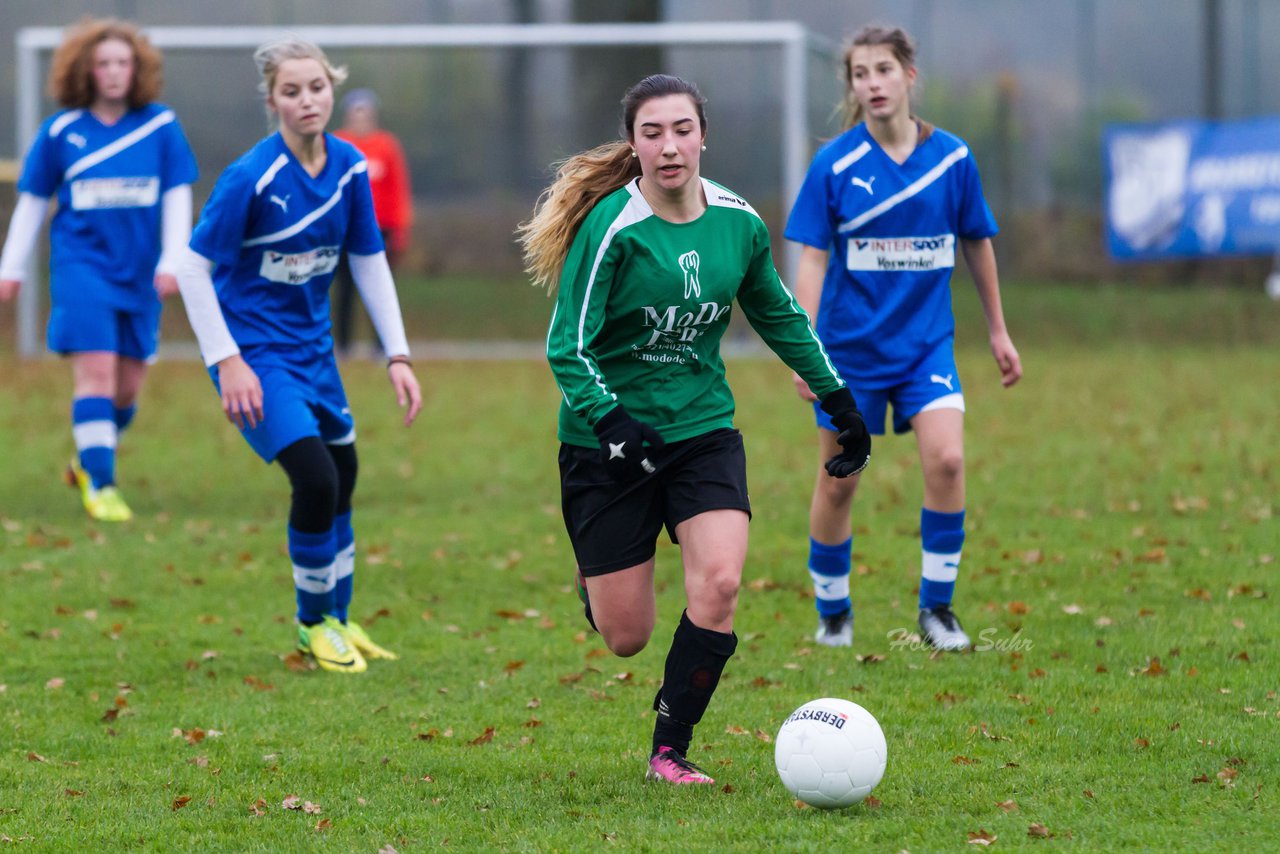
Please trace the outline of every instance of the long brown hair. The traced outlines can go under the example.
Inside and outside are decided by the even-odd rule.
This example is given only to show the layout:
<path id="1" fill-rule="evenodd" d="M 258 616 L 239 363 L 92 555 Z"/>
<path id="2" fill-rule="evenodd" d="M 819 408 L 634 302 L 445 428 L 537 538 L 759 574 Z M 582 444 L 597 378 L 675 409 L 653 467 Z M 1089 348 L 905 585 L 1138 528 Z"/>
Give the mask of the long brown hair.
<path id="1" fill-rule="evenodd" d="M 853 91 L 853 53 L 856 48 L 868 46 L 887 46 L 904 70 L 915 68 L 916 44 L 906 31 L 898 27 L 864 26 L 846 43 L 842 56 L 842 74 L 845 85 L 844 96 L 841 106 L 846 131 L 863 120 L 863 110 Z M 913 115 L 919 126 L 919 141 L 923 142 L 933 131 L 933 126 Z"/>
<path id="2" fill-rule="evenodd" d="M 93 75 L 94 49 L 106 40 L 118 40 L 130 45 L 134 59 L 133 75 L 126 99 L 130 109 L 137 109 L 158 99 L 163 86 L 162 55 L 132 23 L 117 19 L 96 19 L 85 17 L 67 31 L 65 38 L 53 55 L 48 86 L 49 95 L 66 108 L 85 108 L 91 106 L 97 95 Z"/>
<path id="3" fill-rule="evenodd" d="M 645 78 L 630 88 L 622 98 L 623 113 L 620 131 L 623 138 L 572 156 L 555 164 L 555 178 L 549 187 L 540 195 L 531 218 L 517 227 L 517 235 L 523 249 L 525 269 L 534 285 L 553 293 L 557 286 L 564 260 L 582 222 L 595 204 L 606 195 L 640 176 L 642 170 L 631 146 L 634 135 L 634 121 L 639 108 L 649 100 L 675 94 L 686 95 L 693 101 L 702 133 L 706 132 L 705 99 L 695 84 L 672 75 L 656 74 Z"/>

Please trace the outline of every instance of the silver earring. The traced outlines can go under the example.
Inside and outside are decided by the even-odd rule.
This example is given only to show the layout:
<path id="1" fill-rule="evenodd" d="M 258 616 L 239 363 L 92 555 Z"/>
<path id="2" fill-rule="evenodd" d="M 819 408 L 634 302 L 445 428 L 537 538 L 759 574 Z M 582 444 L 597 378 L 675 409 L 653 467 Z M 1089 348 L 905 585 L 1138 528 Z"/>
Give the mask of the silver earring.
<path id="1" fill-rule="evenodd" d="M 701 147 L 702 152 L 707 150 L 707 147 L 704 143 Z"/>
<path id="2" fill-rule="evenodd" d="M 638 156 L 637 152 L 633 149 L 630 156 L 634 158 Z"/>

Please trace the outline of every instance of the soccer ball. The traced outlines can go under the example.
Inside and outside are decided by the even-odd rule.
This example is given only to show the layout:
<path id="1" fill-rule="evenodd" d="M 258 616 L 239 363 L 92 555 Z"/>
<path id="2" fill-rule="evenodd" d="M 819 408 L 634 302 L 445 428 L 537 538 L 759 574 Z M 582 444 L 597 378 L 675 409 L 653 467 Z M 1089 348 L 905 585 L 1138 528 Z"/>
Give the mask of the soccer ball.
<path id="1" fill-rule="evenodd" d="M 783 722 L 776 739 L 775 763 L 782 782 L 789 792 L 809 805 L 821 808 L 839 808 L 858 803 L 868 796 L 884 775 L 887 759 L 887 746 L 881 727 L 873 716 L 858 704 L 843 699 L 825 698 L 811 701 L 800 707 Z"/>

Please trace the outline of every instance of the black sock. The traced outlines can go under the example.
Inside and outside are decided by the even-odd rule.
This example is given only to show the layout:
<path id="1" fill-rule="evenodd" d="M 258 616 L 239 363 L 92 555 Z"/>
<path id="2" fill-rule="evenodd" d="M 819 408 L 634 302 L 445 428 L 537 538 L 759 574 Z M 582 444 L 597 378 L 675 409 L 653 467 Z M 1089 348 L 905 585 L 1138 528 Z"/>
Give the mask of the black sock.
<path id="1" fill-rule="evenodd" d="M 691 622 L 685 611 L 677 628 L 666 660 L 663 683 L 654 700 L 654 708 L 657 713 L 653 739 L 653 753 L 661 746 L 670 747 L 685 755 L 692 739 L 693 728 L 701 719 L 715 690 L 725 665 L 736 649 L 737 639 L 736 634 L 718 632 L 698 627 Z"/>

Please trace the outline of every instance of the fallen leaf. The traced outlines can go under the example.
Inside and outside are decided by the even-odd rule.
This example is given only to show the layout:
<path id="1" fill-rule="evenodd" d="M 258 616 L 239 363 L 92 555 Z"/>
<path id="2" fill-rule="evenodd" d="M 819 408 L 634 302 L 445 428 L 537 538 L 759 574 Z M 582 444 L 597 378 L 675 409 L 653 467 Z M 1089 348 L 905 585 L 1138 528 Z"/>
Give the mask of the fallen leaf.
<path id="1" fill-rule="evenodd" d="M 869 654 L 863 655 L 855 655 L 855 660 L 863 664 L 876 664 L 885 661 L 887 657 L 882 654 Z"/>
<path id="2" fill-rule="evenodd" d="M 1013 800 L 1005 800 L 996 804 L 997 807 L 1007 812 L 1015 812 L 1019 810 L 1017 803 Z"/>
<path id="3" fill-rule="evenodd" d="M 488 726 L 481 735 L 467 743 L 471 746 L 477 746 L 489 743 L 492 741 L 496 730 L 493 726 Z"/>
<path id="4" fill-rule="evenodd" d="M 1032 838 L 1052 838 L 1052 835 L 1045 825 L 1038 823 L 1032 823 L 1028 828 L 1027 835 Z"/>
<path id="5" fill-rule="evenodd" d="M 881 800 L 870 794 L 863 802 L 868 809 L 878 809 L 882 804 Z"/>
<path id="6" fill-rule="evenodd" d="M 1084 789 L 1082 793 L 1085 797 L 1092 799 L 1096 797 L 1091 789 Z"/>
<path id="7" fill-rule="evenodd" d="M 531 718 L 522 725 L 522 726 L 526 728 L 534 728 L 543 726 L 543 722 L 535 718 Z"/>
<path id="8" fill-rule="evenodd" d="M 1209 783 L 1212 779 L 1206 774 L 1202 774 L 1192 778 L 1191 782 L 1194 784 Z"/>
<path id="9" fill-rule="evenodd" d="M 754 733 L 755 738 L 765 743 L 772 743 L 773 739 L 769 733 L 757 728 Z"/>
<path id="10" fill-rule="evenodd" d="M 28 761 L 36 762 L 40 762 L 42 763 L 47 761 L 43 756 L 33 751 L 27 754 Z"/>
<path id="11" fill-rule="evenodd" d="M 307 814 L 318 814 L 322 812 L 320 805 L 307 801 L 303 804 L 302 811 Z"/>
<path id="12" fill-rule="evenodd" d="M 60 677 L 55 677 L 47 680 L 45 687 L 49 690 L 54 690 L 61 689 L 65 684 L 65 679 Z"/>
<path id="13" fill-rule="evenodd" d="M 64 795 L 68 797 L 77 797 L 85 795 L 83 791 L 66 788 L 64 791 Z"/>
<path id="14" fill-rule="evenodd" d="M 1159 657 L 1152 657 L 1146 667 L 1139 670 L 1140 674 L 1148 676 L 1156 676 L 1165 675 L 1168 671 L 1161 665 Z"/>
<path id="15" fill-rule="evenodd" d="M 504 671 L 507 673 L 513 673 L 524 667 L 526 661 L 520 660 L 511 660 L 513 661 L 508 661 L 504 667 Z"/>
<path id="16" fill-rule="evenodd" d="M 302 798 L 297 795 L 289 795 L 284 798 L 281 803 L 281 807 L 288 810 L 296 810 L 301 809 Z"/>
<path id="17" fill-rule="evenodd" d="M 188 805 L 192 798 L 192 796 L 186 795 L 182 795 L 175 798 L 172 803 L 171 808 L 174 811 L 181 809 Z"/>
<path id="18" fill-rule="evenodd" d="M 1150 746 L 1150 742 L 1147 738 L 1139 737 L 1134 739 L 1134 743 L 1136 747 L 1140 749 L 1144 749 Z"/>
<path id="19" fill-rule="evenodd" d="M 1069 615 L 1078 615 L 1083 613 L 1083 609 L 1080 605 L 1072 603 L 1074 604 L 1069 604 L 1062 607 L 1063 612 Z"/>
<path id="20" fill-rule="evenodd" d="M 1006 607 L 1010 614 L 1017 615 L 1024 615 L 1029 613 L 1030 609 L 1026 603 L 1021 601 L 1013 601 L 1008 603 Z"/>
<path id="21" fill-rule="evenodd" d="M 982 827 L 977 831 L 972 831 L 968 833 L 968 844 L 988 846 L 994 843 L 998 838 L 997 836 L 988 832 Z"/>
<path id="22" fill-rule="evenodd" d="M 726 726 L 725 731 L 727 734 L 736 735 L 745 735 L 749 734 L 749 731 L 741 726 L 731 724 Z"/>
<path id="23" fill-rule="evenodd" d="M 979 760 L 974 759 L 961 755 L 957 755 L 951 760 L 953 764 L 962 765 L 972 765 L 978 762 Z"/>
<path id="24" fill-rule="evenodd" d="M 315 831 L 322 832 L 329 830 L 332 826 L 332 822 L 327 818 L 322 818 L 315 826 Z"/>
<path id="25" fill-rule="evenodd" d="M 292 672 L 305 672 L 313 669 L 313 666 L 307 658 L 295 650 L 284 656 L 282 660 L 288 670 Z"/>

